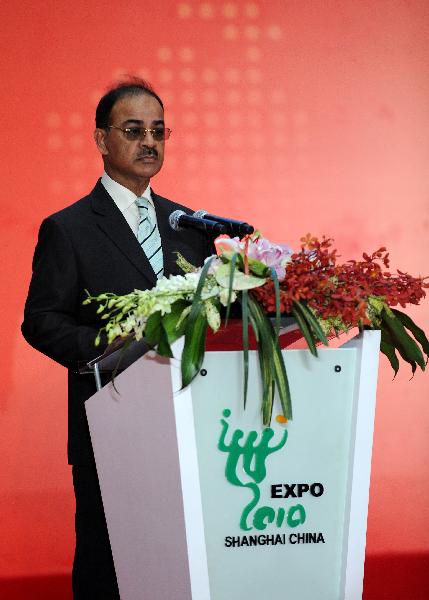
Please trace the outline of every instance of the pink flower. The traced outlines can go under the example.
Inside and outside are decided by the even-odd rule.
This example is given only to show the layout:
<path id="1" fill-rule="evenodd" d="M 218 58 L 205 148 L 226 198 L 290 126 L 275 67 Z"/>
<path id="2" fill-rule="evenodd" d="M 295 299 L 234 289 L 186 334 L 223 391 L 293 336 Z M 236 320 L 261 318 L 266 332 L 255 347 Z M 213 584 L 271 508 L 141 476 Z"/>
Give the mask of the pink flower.
<path id="1" fill-rule="evenodd" d="M 257 261 L 268 267 L 273 268 L 276 272 L 279 280 L 283 280 L 286 274 L 285 265 L 288 263 L 293 252 L 289 246 L 284 244 L 274 244 L 262 237 L 250 238 L 241 240 L 237 237 L 231 238 L 227 235 L 220 235 L 214 242 L 218 256 L 222 256 L 230 260 L 235 252 L 244 256 L 246 245 L 246 241 L 248 247 L 247 254 L 249 261 Z"/>
<path id="2" fill-rule="evenodd" d="M 286 274 L 285 265 L 289 262 L 293 252 L 289 246 L 285 244 L 274 244 L 264 238 L 258 238 L 255 240 L 250 240 L 248 248 L 248 253 L 249 259 L 257 260 L 269 267 L 274 269 L 279 279 L 280 280 L 284 279 Z"/>
<path id="3" fill-rule="evenodd" d="M 235 253 L 242 253 L 244 249 L 244 245 L 238 237 L 232 238 L 225 234 L 221 234 L 223 235 L 218 236 L 214 242 L 216 250 L 218 256 L 223 255 L 229 258 Z"/>

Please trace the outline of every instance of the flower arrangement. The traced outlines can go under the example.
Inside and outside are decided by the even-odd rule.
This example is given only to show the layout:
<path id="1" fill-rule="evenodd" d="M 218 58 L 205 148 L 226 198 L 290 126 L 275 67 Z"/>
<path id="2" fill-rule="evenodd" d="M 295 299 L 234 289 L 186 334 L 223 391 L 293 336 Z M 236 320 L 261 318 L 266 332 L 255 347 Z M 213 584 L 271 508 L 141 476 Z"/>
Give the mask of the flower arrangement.
<path id="1" fill-rule="evenodd" d="M 238 302 L 241 307 L 243 347 L 244 383 L 244 404 L 247 398 L 249 354 L 249 327 L 253 329 L 257 341 L 263 390 L 262 415 L 264 425 L 270 425 L 274 396 L 277 389 L 285 419 L 292 419 L 292 407 L 287 375 L 278 339 L 281 315 L 288 314 L 294 317 L 312 354 L 317 356 L 317 344 L 328 345 L 328 337 L 357 327 L 381 330 L 381 350 L 387 357 L 396 375 L 399 368 L 399 356 L 411 365 L 413 374 L 418 366 L 424 371 L 429 354 L 429 342 L 424 332 L 406 314 L 395 307 L 418 303 L 426 294 L 427 278 L 415 277 L 401 271 L 393 275 L 389 270 L 389 256 L 384 247 L 369 255 L 364 253 L 361 261 L 351 260 L 342 264 L 330 238 L 317 239 L 309 234 L 301 240 L 300 252 L 294 252 L 286 245 L 274 244 L 257 234 L 241 239 L 221 235 L 215 241 L 216 255 L 207 259 L 203 267 L 196 268 L 179 255 L 178 263 L 185 274 L 159 279 L 154 289 L 134 292 L 123 296 L 107 293 L 94 297 L 88 295 L 85 303 L 96 301 L 100 304 L 98 311 L 106 322 L 95 341 L 98 345 L 102 331 L 110 344 L 118 338 L 142 338 L 161 355 L 172 357 L 171 344 L 184 335 L 184 346 L 181 365 L 183 387 L 188 385 L 199 371 L 203 363 L 207 327 L 216 333 L 221 326 L 221 309 L 225 314 L 225 323 L 229 319 L 231 305 Z"/>

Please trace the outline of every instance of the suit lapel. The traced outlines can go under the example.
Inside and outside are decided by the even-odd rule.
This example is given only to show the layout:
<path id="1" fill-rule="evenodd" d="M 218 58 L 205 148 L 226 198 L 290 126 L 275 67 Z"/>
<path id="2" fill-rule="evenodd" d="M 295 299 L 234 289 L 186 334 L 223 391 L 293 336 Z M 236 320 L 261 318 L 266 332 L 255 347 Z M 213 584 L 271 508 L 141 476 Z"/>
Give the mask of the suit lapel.
<path id="1" fill-rule="evenodd" d="M 113 200 L 107 192 L 99 180 L 91 194 L 92 204 L 92 208 L 97 216 L 97 224 L 110 239 L 120 252 L 122 252 L 150 283 L 150 288 L 156 284 L 156 277 L 147 257 L 125 219 Z"/>

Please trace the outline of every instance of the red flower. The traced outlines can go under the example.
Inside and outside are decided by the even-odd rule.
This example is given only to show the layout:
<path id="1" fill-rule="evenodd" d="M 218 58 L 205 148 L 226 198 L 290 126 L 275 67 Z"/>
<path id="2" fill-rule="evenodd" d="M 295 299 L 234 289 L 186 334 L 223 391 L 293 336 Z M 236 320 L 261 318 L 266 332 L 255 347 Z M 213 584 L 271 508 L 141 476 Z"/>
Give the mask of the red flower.
<path id="1" fill-rule="evenodd" d="M 364 252 L 362 261 L 351 260 L 343 264 L 337 264 L 338 256 L 336 250 L 331 248 L 333 240 L 323 237 L 321 241 L 307 233 L 302 240 L 301 251 L 293 254 L 291 260 L 287 265 L 285 279 L 280 282 L 280 307 L 282 312 L 287 313 L 291 311 L 293 301 L 303 300 L 316 311 L 321 318 L 340 317 L 344 322 L 352 326 L 369 323 L 367 315 L 368 300 L 370 296 L 382 297 L 389 306 L 416 304 L 426 295 L 425 288 L 429 287 L 428 278 L 414 277 L 401 271 L 394 275 L 385 270 L 389 267 L 389 255 L 383 246 L 370 255 Z M 255 289 L 251 291 L 269 314 L 275 312 L 275 294 L 273 281 L 269 280 L 264 286 Z"/>

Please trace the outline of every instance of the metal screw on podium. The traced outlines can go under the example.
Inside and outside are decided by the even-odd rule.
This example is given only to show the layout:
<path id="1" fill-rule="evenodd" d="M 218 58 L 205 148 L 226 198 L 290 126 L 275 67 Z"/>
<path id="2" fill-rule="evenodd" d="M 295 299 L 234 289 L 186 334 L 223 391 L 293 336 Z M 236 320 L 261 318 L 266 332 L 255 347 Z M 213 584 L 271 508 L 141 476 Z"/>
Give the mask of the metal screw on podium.
<path id="1" fill-rule="evenodd" d="M 335 372 L 339 373 L 337 372 L 341 372 L 341 366 L 339 365 L 334 365 L 336 366 L 334 368 Z"/>
<path id="2" fill-rule="evenodd" d="M 207 370 L 205 369 L 201 369 L 200 373 L 202 376 L 206 376 L 207 374 Z"/>

